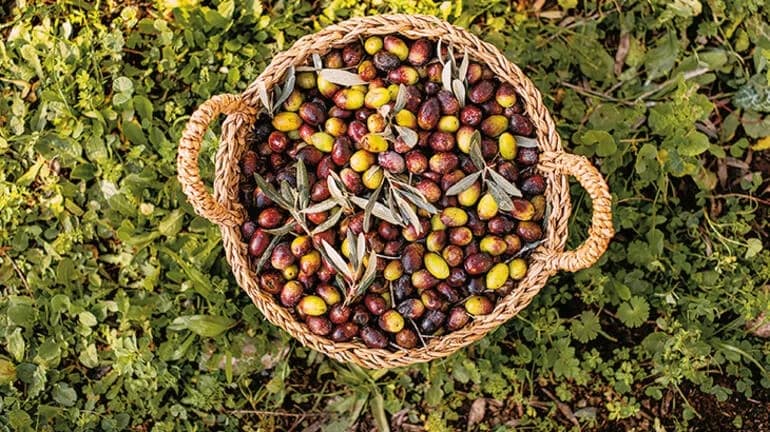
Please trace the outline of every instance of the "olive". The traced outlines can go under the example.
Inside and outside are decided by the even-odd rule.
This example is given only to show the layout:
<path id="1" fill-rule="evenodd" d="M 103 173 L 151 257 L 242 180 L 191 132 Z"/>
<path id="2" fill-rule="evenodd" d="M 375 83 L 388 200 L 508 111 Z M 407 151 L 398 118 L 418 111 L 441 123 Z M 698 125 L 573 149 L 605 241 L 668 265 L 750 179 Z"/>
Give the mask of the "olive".
<path id="1" fill-rule="evenodd" d="M 324 314 L 327 310 L 327 305 L 321 297 L 313 295 L 309 295 L 302 298 L 299 302 L 297 306 L 298 311 L 303 314 L 309 316 L 319 316 Z"/>
<path id="2" fill-rule="evenodd" d="M 427 201 L 431 203 L 435 203 L 439 201 L 442 195 L 442 192 L 439 186 L 433 181 L 427 179 L 423 179 L 418 182 L 414 185 L 421 193 L 425 197 Z"/>
<path id="3" fill-rule="evenodd" d="M 423 153 L 418 150 L 414 150 L 406 153 L 405 162 L 406 168 L 410 173 L 417 174 L 421 174 L 428 169 L 428 159 Z"/>
<path id="4" fill-rule="evenodd" d="M 505 283 L 508 279 L 509 275 L 509 267 L 504 263 L 498 263 L 493 266 L 486 274 L 486 285 L 487 289 L 494 290 L 501 288 Z"/>
<path id="5" fill-rule="evenodd" d="M 300 282 L 293 280 L 286 282 L 283 287 L 280 294 L 280 300 L 282 305 L 286 307 L 292 307 L 296 306 L 299 302 L 304 292 L 304 287 Z"/>
<path id="6" fill-rule="evenodd" d="M 426 238 L 425 244 L 428 250 L 432 252 L 439 252 L 445 247 L 447 240 L 447 234 L 445 230 L 439 230 L 430 232 Z"/>
<path id="7" fill-rule="evenodd" d="M 373 62 L 376 68 L 381 71 L 388 72 L 400 66 L 400 61 L 398 57 L 386 51 L 380 51 L 373 55 Z"/>
<path id="8" fill-rule="evenodd" d="M 481 315 L 485 315 L 491 313 L 494 308 L 494 304 L 487 297 L 479 295 L 475 295 L 468 298 L 465 303 L 465 310 L 471 315 L 477 316 Z"/>
<path id="9" fill-rule="evenodd" d="M 333 100 L 336 106 L 345 110 L 355 110 L 361 108 L 364 104 L 364 100 L 365 96 L 363 92 L 352 88 L 346 88 L 336 92 L 333 97 Z"/>
<path id="10" fill-rule="evenodd" d="M 433 155 L 429 160 L 429 168 L 434 172 L 440 174 L 445 174 L 455 169 L 459 164 L 459 159 L 457 155 L 453 153 L 447 152 L 438 152 Z"/>
<path id="11" fill-rule="evenodd" d="M 507 234 L 504 238 L 506 245 L 506 251 L 505 253 L 510 255 L 518 253 L 522 247 L 521 239 L 517 235 L 513 234 Z"/>
<path id="12" fill-rule="evenodd" d="M 451 244 L 445 247 L 442 252 L 442 256 L 447 263 L 451 267 L 456 267 L 462 264 L 464 254 L 461 247 L 457 245 Z M 450 276 L 451 278 L 451 271 Z"/>
<path id="13" fill-rule="evenodd" d="M 432 54 L 433 48 L 433 44 L 429 40 L 425 39 L 419 39 L 414 42 L 409 50 L 407 58 L 408 62 L 414 66 L 420 66 L 424 64 L 428 61 Z"/>
<path id="14" fill-rule="evenodd" d="M 321 255 L 317 250 L 313 250 L 300 258 L 299 268 L 303 273 L 308 274 L 313 274 L 319 270 L 321 266 Z M 327 303 L 332 304 L 332 303 L 327 300 Z"/>
<path id="15" fill-rule="evenodd" d="M 517 226 L 516 233 L 524 242 L 528 243 L 532 243 L 541 239 L 543 234 L 540 225 L 534 222 L 530 221 L 521 221 Z"/>
<path id="16" fill-rule="evenodd" d="M 324 336 L 329 334 L 332 330 L 332 324 L 327 318 L 320 316 L 306 316 L 306 323 L 308 327 L 313 334 Z"/>
<path id="17" fill-rule="evenodd" d="M 374 63 L 370 60 L 363 60 L 358 66 L 358 74 L 364 81 L 368 81 L 370 82 L 376 79 L 377 75 L 377 69 Z"/>
<path id="18" fill-rule="evenodd" d="M 543 219 L 545 215 L 546 205 L 546 200 L 544 195 L 537 195 L 529 199 L 535 209 L 535 213 L 532 219 L 538 221 Z"/>
<path id="19" fill-rule="evenodd" d="M 283 270 L 291 265 L 295 262 L 295 258 L 292 254 L 288 243 L 278 243 L 273 250 L 271 256 L 271 263 L 273 267 L 278 270 Z"/>
<path id="20" fill-rule="evenodd" d="M 521 184 L 521 191 L 527 194 L 532 195 L 540 195 L 544 193 L 546 187 L 545 180 L 542 176 L 538 174 L 534 174 L 524 180 Z"/>
<path id="21" fill-rule="evenodd" d="M 507 129 L 508 125 L 508 120 L 505 116 L 501 115 L 491 115 L 482 121 L 480 128 L 483 134 L 490 137 L 497 137 L 503 133 Z M 490 143 L 496 146 L 496 143 L 492 142 Z M 495 153 L 497 152 L 495 148 Z"/>
<path id="22" fill-rule="evenodd" d="M 342 59 L 345 66 L 350 67 L 357 65 L 360 63 L 364 55 L 363 48 L 360 43 L 352 43 L 347 45 L 343 48 L 342 55 Z"/>
<path id="23" fill-rule="evenodd" d="M 481 252 L 487 253 L 493 256 L 498 256 L 506 253 L 507 249 L 507 245 L 506 241 L 502 238 L 495 236 L 489 235 L 483 238 L 482 238 L 479 244 L 479 248 Z"/>
<path id="24" fill-rule="evenodd" d="M 394 36 L 388 35 L 384 37 L 383 44 L 384 49 L 388 52 L 398 57 L 398 58 L 401 61 L 408 59 L 409 49 L 406 43 L 401 39 Z"/>
<path id="25" fill-rule="evenodd" d="M 417 113 L 417 122 L 420 128 L 427 130 L 431 130 L 435 128 L 438 123 L 440 116 L 440 105 L 437 98 L 430 98 L 421 104 Z"/>
<path id="26" fill-rule="evenodd" d="M 425 306 L 421 300 L 413 298 L 409 298 L 400 303 L 397 307 L 398 312 L 403 315 L 404 318 L 415 320 L 420 318 L 425 312 Z"/>
<path id="27" fill-rule="evenodd" d="M 528 221 L 533 219 L 535 214 L 535 208 L 533 204 L 528 200 L 516 198 L 512 200 L 513 207 L 512 205 L 511 216 L 515 219 L 522 221 Z"/>
<path id="28" fill-rule="evenodd" d="M 461 192 L 457 195 L 457 199 L 459 204 L 465 207 L 471 207 L 475 205 L 479 199 L 481 192 L 481 184 L 477 181 Z"/>
<path id="29" fill-rule="evenodd" d="M 357 305 L 353 310 L 353 315 L 352 313 L 351 321 L 356 324 L 361 326 L 366 325 L 369 321 L 371 316 L 367 309 L 364 305 Z"/>
<path id="30" fill-rule="evenodd" d="M 451 244 L 459 246 L 464 246 L 469 244 L 473 239 L 473 234 L 471 230 L 467 227 L 457 227 L 449 230 L 449 240 Z"/>
<path id="31" fill-rule="evenodd" d="M 436 290 L 432 289 L 427 289 L 422 291 L 420 295 L 420 300 L 424 305 L 426 309 L 431 310 L 438 310 L 443 308 L 444 304 L 439 294 Z"/>
<path id="32" fill-rule="evenodd" d="M 260 277 L 260 288 L 265 291 L 271 294 L 279 294 L 283 287 L 283 279 L 282 275 L 278 272 L 274 271 L 265 271 Z"/>
<path id="33" fill-rule="evenodd" d="M 437 152 L 450 152 L 454 148 L 455 144 L 455 137 L 452 133 L 440 131 L 430 133 L 429 144 L 432 149 Z M 442 116 L 442 121 L 444 118 Z"/>
<path id="34" fill-rule="evenodd" d="M 460 103 L 451 91 L 441 89 L 436 95 L 440 105 L 442 114 L 447 115 L 454 115 L 458 113 L 460 109 Z"/>
<path id="35" fill-rule="evenodd" d="M 512 260 L 508 265 L 509 271 L 509 277 L 514 280 L 519 280 L 523 279 L 526 274 L 527 270 L 527 265 L 526 260 L 521 258 L 517 258 Z"/>
<path id="36" fill-rule="evenodd" d="M 331 68 L 335 69 L 342 68 L 344 64 L 342 54 L 340 50 L 333 50 L 326 54 L 324 59 L 324 63 L 327 68 Z"/>
<path id="37" fill-rule="evenodd" d="M 487 220 L 491 219 L 497 215 L 499 209 L 496 201 L 490 193 L 485 193 L 481 198 L 478 203 L 477 208 L 477 212 L 479 219 L 483 220 Z"/>
<path id="38" fill-rule="evenodd" d="M 364 49 L 368 55 L 374 55 L 378 52 L 383 48 L 383 41 L 381 37 L 375 36 L 371 36 L 365 40 L 364 45 Z"/>
<path id="39" fill-rule="evenodd" d="M 327 305 L 334 305 L 339 303 L 343 300 L 340 293 L 333 285 L 327 284 L 320 284 L 316 289 L 317 295 L 323 299 Z"/>
<path id="40" fill-rule="evenodd" d="M 421 290 L 428 289 L 434 287 L 439 283 L 439 279 L 435 277 L 426 269 L 421 269 L 414 272 L 411 276 L 411 280 L 412 284 L 417 290 Z"/>
<path id="41" fill-rule="evenodd" d="M 537 148 L 526 147 L 522 147 L 518 149 L 516 160 L 517 163 L 523 165 L 532 165 L 537 164 L 539 157 Z"/>
<path id="42" fill-rule="evenodd" d="M 337 324 L 342 324 L 349 321 L 352 313 L 352 310 L 347 306 L 342 303 L 335 303 L 329 310 L 329 318 L 332 323 Z"/>
<path id="43" fill-rule="evenodd" d="M 487 229 L 490 234 L 499 235 L 503 235 L 508 233 L 512 231 L 515 227 L 515 223 L 509 218 L 502 215 L 498 215 L 488 220 L 487 225 Z"/>
<path id="44" fill-rule="evenodd" d="M 409 349 L 416 347 L 418 342 L 418 338 L 415 332 L 410 329 L 406 328 L 395 334 L 395 340 L 396 344 L 404 348 Z"/>
<path id="45" fill-rule="evenodd" d="M 269 234 L 263 230 L 258 228 L 254 232 L 250 239 L 248 247 L 248 251 L 250 255 L 256 257 L 260 257 L 266 251 L 271 239 Z"/>
<path id="46" fill-rule="evenodd" d="M 439 310 L 432 310 L 427 312 L 419 324 L 419 328 L 421 333 L 426 334 L 433 334 L 443 325 L 446 318 L 446 314 Z"/>
<path id="47" fill-rule="evenodd" d="M 306 71 L 308 72 L 302 72 L 298 73 L 296 78 L 296 82 L 299 88 L 307 90 L 310 89 L 315 88 L 316 84 L 316 77 L 314 72 Z"/>
<path id="48" fill-rule="evenodd" d="M 326 132 L 336 138 L 335 144 L 339 138 L 344 137 L 347 132 L 347 125 L 345 121 L 341 118 L 337 117 L 329 117 L 324 124 L 324 128 Z"/>
<path id="49" fill-rule="evenodd" d="M 519 175 L 518 169 L 514 163 L 507 161 L 499 163 L 497 169 L 498 173 L 511 182 L 517 182 Z"/>
<path id="50" fill-rule="evenodd" d="M 436 291 L 450 303 L 457 303 L 460 299 L 458 292 L 447 282 L 442 282 L 436 287 Z"/>
<path id="51" fill-rule="evenodd" d="M 381 315 L 385 311 L 387 307 L 387 303 L 385 299 L 381 295 L 371 294 L 367 294 L 364 298 L 364 304 L 370 313 L 377 316 Z"/>
<path id="52" fill-rule="evenodd" d="M 438 279 L 446 279 L 449 275 L 449 268 L 445 260 L 438 254 L 434 252 L 430 252 L 424 256 L 424 262 L 425 268 L 429 271 L 431 275 Z"/>
<path id="53" fill-rule="evenodd" d="M 474 105 L 466 105 L 460 112 L 460 121 L 463 125 L 472 126 L 477 126 L 482 123 L 483 117 L 483 111 L 478 107 Z"/>
<path id="54" fill-rule="evenodd" d="M 389 333 L 397 333 L 403 329 L 405 324 L 404 316 L 396 310 L 392 309 L 385 312 L 379 317 L 378 322 L 380 328 L 385 331 Z"/>
<path id="55" fill-rule="evenodd" d="M 410 66 L 402 65 L 388 72 L 388 80 L 393 83 L 398 84 L 413 85 L 417 83 L 419 79 L 419 75 L 416 69 Z"/>
<path id="56" fill-rule="evenodd" d="M 357 143 L 360 143 L 364 136 L 370 132 L 367 127 L 362 121 L 356 120 L 348 124 L 347 136 Z"/>
<path id="57" fill-rule="evenodd" d="M 516 157 L 517 151 L 517 143 L 515 138 L 510 132 L 505 132 L 498 136 L 498 146 L 501 158 L 505 160 L 512 160 Z"/>
<path id="58" fill-rule="evenodd" d="M 343 166 L 347 164 L 352 154 L 350 140 L 346 137 L 340 137 L 335 140 L 332 148 L 331 157 L 333 162 L 338 166 Z"/>
<path id="59" fill-rule="evenodd" d="M 528 137 L 532 135 L 534 131 L 534 126 L 532 122 L 526 117 L 520 114 L 514 114 L 510 116 L 510 130 L 514 135 L 518 135 Z"/>
<path id="60" fill-rule="evenodd" d="M 480 64 L 474 62 L 470 63 L 465 77 L 469 85 L 473 85 L 477 83 L 482 77 L 482 68 Z"/>
<path id="61" fill-rule="evenodd" d="M 361 329 L 359 334 L 363 342 L 370 348 L 385 348 L 388 344 L 388 340 L 386 336 L 380 331 L 370 326 L 366 326 Z"/>
<path id="62" fill-rule="evenodd" d="M 350 192 L 354 194 L 359 194 L 364 191 L 364 186 L 361 179 L 361 176 L 353 170 L 349 168 L 344 168 L 340 171 L 339 175 L 346 189 Z"/>
<path id="63" fill-rule="evenodd" d="M 472 102 L 476 104 L 480 104 L 485 102 L 489 100 L 494 96 L 495 90 L 495 83 L 491 80 L 482 80 L 473 86 L 468 93 L 468 99 Z"/>
<path id="64" fill-rule="evenodd" d="M 244 240 L 248 242 L 254 234 L 258 228 L 256 223 L 252 221 L 245 221 L 241 226 L 241 233 Z"/>
<path id="65" fill-rule="evenodd" d="M 493 262 L 489 254 L 483 253 L 476 253 L 468 255 L 464 262 L 464 268 L 467 273 L 474 276 L 483 274 L 487 272 L 492 266 Z"/>
<path id="66" fill-rule="evenodd" d="M 336 342 L 345 342 L 349 341 L 357 335 L 359 331 L 359 326 L 354 323 L 350 322 L 346 322 L 341 324 L 334 328 L 329 338 Z"/>
<path id="67" fill-rule="evenodd" d="M 284 132 L 288 132 L 293 131 L 298 129 L 302 123 L 302 119 L 296 113 L 290 112 L 280 112 L 273 118 L 272 123 L 274 128 L 279 131 Z"/>
<path id="68" fill-rule="evenodd" d="M 441 83 L 442 79 L 443 68 L 442 63 L 436 62 L 428 65 L 426 72 L 426 76 L 429 82 L 436 83 Z M 436 91 L 442 87 L 438 86 L 437 85 Z"/>
<path id="69" fill-rule="evenodd" d="M 447 330 L 452 331 L 456 331 L 464 327 L 469 321 L 469 315 L 463 307 L 453 307 L 449 312 L 448 317 L 446 323 Z"/>
<path id="70" fill-rule="evenodd" d="M 299 115 L 303 121 L 310 125 L 315 126 L 319 125 L 326 121 L 326 114 L 323 109 L 318 103 L 312 102 L 304 102 L 299 108 Z"/>

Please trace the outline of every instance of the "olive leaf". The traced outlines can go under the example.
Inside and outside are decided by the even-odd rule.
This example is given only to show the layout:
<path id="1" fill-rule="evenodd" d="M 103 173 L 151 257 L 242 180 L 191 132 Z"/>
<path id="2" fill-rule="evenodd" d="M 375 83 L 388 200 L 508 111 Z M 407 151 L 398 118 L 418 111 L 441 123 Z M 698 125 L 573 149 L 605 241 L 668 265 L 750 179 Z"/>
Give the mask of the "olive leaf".
<path id="1" fill-rule="evenodd" d="M 370 252 L 366 267 L 366 268 L 356 290 L 355 290 L 354 295 L 349 301 L 346 297 L 347 304 L 359 297 L 369 288 L 376 278 L 377 261 L 378 259 L 376 252 L 373 250 Z"/>
<path id="2" fill-rule="evenodd" d="M 317 213 L 327 211 L 338 206 L 339 204 L 335 199 L 330 198 L 300 210 L 300 212 L 305 214 L 310 213 Z"/>
<path id="3" fill-rule="evenodd" d="M 398 90 L 395 102 L 393 106 L 393 112 L 397 113 L 405 107 L 407 100 L 407 90 L 405 84 L 399 84 L 399 90 Z"/>
<path id="4" fill-rule="evenodd" d="M 320 70 L 323 68 L 323 64 L 321 56 L 317 53 L 313 53 L 311 57 L 312 59 L 313 65 L 316 70 Z"/>
<path id="5" fill-rule="evenodd" d="M 338 184 L 338 179 L 336 173 L 331 173 L 327 178 L 327 184 L 330 195 L 334 198 L 339 202 L 345 200 L 344 194 L 340 188 Z"/>
<path id="6" fill-rule="evenodd" d="M 308 204 L 310 200 L 310 189 L 308 176 L 306 167 L 304 163 L 301 159 L 298 159 L 295 166 L 296 172 L 296 179 L 298 191 L 299 201 L 299 206 L 304 209 Z"/>
<path id="7" fill-rule="evenodd" d="M 358 247 L 357 243 L 356 238 L 351 229 L 346 230 L 346 240 L 348 245 L 349 251 L 349 256 L 351 263 L 353 269 L 357 269 L 359 261 L 358 260 Z"/>
<path id="8" fill-rule="evenodd" d="M 273 237 L 264 252 L 257 261 L 255 267 L 255 274 L 259 274 L 267 261 L 271 257 L 273 249 L 276 247 L 285 234 L 277 234 L 273 236 Z M 287 226 L 292 224 L 286 224 Z"/>
<path id="9" fill-rule="evenodd" d="M 339 69 L 321 69 L 319 73 L 320 77 L 332 83 L 348 87 L 358 85 L 367 85 L 368 83 L 357 74 Z"/>
<path id="10" fill-rule="evenodd" d="M 273 106 L 273 112 L 285 102 L 289 97 L 295 88 L 296 76 L 295 70 L 294 66 L 291 66 L 288 71 L 283 87 Z"/>
<path id="11" fill-rule="evenodd" d="M 515 137 L 517 147 L 530 148 L 537 148 L 538 144 L 536 139 L 522 136 L 515 135 L 514 138 Z"/>
<path id="12" fill-rule="evenodd" d="M 413 129 L 397 125 L 392 126 L 396 129 L 398 135 L 409 148 L 413 148 L 417 144 L 419 140 L 419 135 Z"/>
<path id="13" fill-rule="evenodd" d="M 445 193 L 446 196 L 451 196 L 456 195 L 466 190 L 474 184 L 481 175 L 481 171 L 477 171 L 463 178 L 450 187 Z"/>
<path id="14" fill-rule="evenodd" d="M 378 202 L 376 202 L 372 208 L 372 215 L 395 225 L 403 226 L 405 225 L 401 219 L 396 217 L 389 207 Z M 351 196 L 350 201 L 361 208 L 365 210 L 370 201 L 361 197 Z"/>
<path id="15" fill-rule="evenodd" d="M 460 81 L 463 84 L 466 78 L 469 65 L 469 57 L 467 52 L 464 52 L 462 60 L 457 72 L 457 77 Z"/>
<path id="16" fill-rule="evenodd" d="M 254 173 L 254 178 L 257 185 L 264 194 L 272 201 L 283 208 L 289 210 L 292 206 L 282 195 L 277 192 L 275 188 L 260 175 L 258 173 Z"/>
<path id="17" fill-rule="evenodd" d="M 487 187 L 489 192 L 497 203 L 499 209 L 505 212 L 509 212 L 513 210 L 513 204 L 512 200 L 508 194 L 498 185 L 494 182 L 488 182 Z"/>
<path id="18" fill-rule="evenodd" d="M 459 79 L 455 78 L 452 82 L 452 90 L 455 96 L 458 101 L 461 108 L 465 106 L 466 90 L 464 83 Z"/>
<path id="19" fill-rule="evenodd" d="M 403 197 L 401 192 L 393 189 L 392 194 L 394 199 L 398 206 L 399 213 L 401 213 L 405 220 L 409 221 L 409 224 L 413 226 L 417 233 L 421 233 L 422 229 L 419 217 L 413 208 L 409 204 L 407 200 Z"/>
<path id="20" fill-rule="evenodd" d="M 475 130 L 470 139 L 471 140 L 469 153 L 473 163 L 479 170 L 484 169 L 486 165 L 481 148 L 481 136 L 478 130 Z"/>
<path id="21" fill-rule="evenodd" d="M 311 234 L 315 235 L 316 234 L 326 231 L 334 227 L 337 223 L 341 217 L 343 213 L 341 209 L 337 209 L 331 212 L 328 218 L 321 224 L 314 228 Z"/>
<path id="22" fill-rule="evenodd" d="M 443 63 L 442 74 L 442 82 L 444 90 L 451 92 L 452 90 L 452 64 L 449 60 Z M 450 57 L 451 60 L 451 54 Z"/>
<path id="23" fill-rule="evenodd" d="M 494 170 L 490 168 L 488 171 L 493 182 L 508 195 L 518 197 L 522 197 L 523 195 L 516 185 L 511 182 Z"/>
<path id="24" fill-rule="evenodd" d="M 273 112 L 273 106 L 272 101 L 268 94 L 267 89 L 265 84 L 262 80 L 258 80 L 256 83 L 259 98 L 261 103 L 263 107 L 268 113 L 272 118 Z"/>
<path id="25" fill-rule="evenodd" d="M 381 182 L 380 184 L 374 191 L 369 198 L 367 203 L 364 209 L 364 219 L 363 223 L 364 231 L 367 232 L 369 231 L 373 209 L 377 202 L 378 197 L 381 192 L 384 182 Z"/>
<path id="26" fill-rule="evenodd" d="M 345 277 L 349 281 L 353 281 L 355 278 L 350 267 L 343 257 L 337 252 L 333 246 L 329 244 L 326 240 L 322 240 L 322 244 L 324 251 L 326 255 L 329 259 L 329 263 L 334 267 L 337 272 Z"/>
<path id="27" fill-rule="evenodd" d="M 356 247 L 356 253 L 354 254 L 356 257 L 356 262 L 355 267 L 358 268 L 359 264 L 363 263 L 363 259 L 365 255 L 366 251 L 366 239 L 364 233 L 359 233 L 357 238 Z"/>
<path id="28" fill-rule="evenodd" d="M 435 214 L 438 213 L 438 209 L 429 202 L 420 194 L 416 194 L 412 192 L 404 190 L 399 190 L 399 194 L 419 208 L 424 210 L 431 214 Z"/>

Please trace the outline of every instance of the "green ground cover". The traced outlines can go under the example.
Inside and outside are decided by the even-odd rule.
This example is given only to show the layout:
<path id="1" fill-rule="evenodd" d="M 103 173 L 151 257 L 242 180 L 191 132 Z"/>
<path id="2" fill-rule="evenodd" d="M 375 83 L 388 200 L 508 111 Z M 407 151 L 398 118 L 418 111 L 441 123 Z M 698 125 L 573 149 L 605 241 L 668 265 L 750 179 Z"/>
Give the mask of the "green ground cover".
<path id="1" fill-rule="evenodd" d="M 476 430 L 770 430 L 770 341 L 754 335 L 762 324 L 753 319 L 770 311 L 768 218 L 770 205 L 770 3 L 759 0 L 534 1 L 466 0 L 439 2 L 331 0 L 303 1 L 37 1 L 0 4 L 0 409 L 1 430 L 369 430 L 375 427 L 409 431 Z M 213 94 L 242 91 L 275 55 L 301 36 L 351 16 L 387 12 L 434 13 L 492 42 L 524 69 L 541 90 L 569 150 L 592 158 L 611 184 L 617 235 L 606 255 L 590 270 L 555 276 L 521 315 L 478 343 L 446 359 L 398 370 L 371 372 L 334 362 L 305 349 L 265 321 L 231 277 L 216 227 L 194 214 L 175 179 L 176 144 L 190 112 Z M 583 190 L 573 184 L 574 213 L 570 223 L 570 248 L 580 243 L 589 223 L 590 207 Z M 208 133 L 201 160 L 203 177 L 211 179 L 218 136 Z"/>

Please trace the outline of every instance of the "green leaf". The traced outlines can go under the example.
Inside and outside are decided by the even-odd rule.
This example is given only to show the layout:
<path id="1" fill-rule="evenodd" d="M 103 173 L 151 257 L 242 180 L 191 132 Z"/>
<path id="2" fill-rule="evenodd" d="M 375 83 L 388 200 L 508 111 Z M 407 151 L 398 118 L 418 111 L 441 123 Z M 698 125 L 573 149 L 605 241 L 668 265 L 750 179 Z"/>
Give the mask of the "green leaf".
<path id="1" fill-rule="evenodd" d="M 584 343 L 588 342 L 596 338 L 601 330 L 600 322 L 598 317 L 593 311 L 583 311 L 578 320 L 572 321 L 572 332 L 576 339 L 581 342 Z"/>
<path id="2" fill-rule="evenodd" d="M 617 311 L 617 316 L 626 326 L 634 328 L 641 326 L 649 318 L 649 306 L 646 300 L 642 297 L 636 296 L 632 296 L 628 302 L 623 302 L 619 307 Z"/>
<path id="3" fill-rule="evenodd" d="M 98 356 L 96 347 L 94 343 L 87 345 L 85 349 L 81 351 L 78 358 L 81 364 L 89 368 L 93 368 L 98 366 Z"/>
<path id="4" fill-rule="evenodd" d="M 749 259 L 754 257 L 762 251 L 763 247 L 762 241 L 758 238 L 751 238 L 747 240 L 747 249 L 745 255 L 745 259 Z"/>
<path id="5" fill-rule="evenodd" d="M 53 388 L 52 394 L 55 401 L 61 405 L 68 407 L 74 406 L 74 405 L 77 400 L 77 393 L 69 384 L 60 382 L 55 384 Z"/>
<path id="6" fill-rule="evenodd" d="M 684 138 L 683 142 L 678 147 L 679 154 L 683 156 L 696 156 L 708 150 L 710 144 L 708 136 L 698 131 L 690 131 Z"/>
<path id="7" fill-rule="evenodd" d="M 21 333 L 22 328 L 16 328 L 14 331 L 7 335 L 7 347 L 8 351 L 14 358 L 17 362 L 21 362 L 24 358 L 26 348 L 26 344 L 24 339 Z"/>
<path id="8" fill-rule="evenodd" d="M 612 135 L 603 130 L 591 130 L 582 134 L 581 141 L 583 145 L 591 146 L 595 146 L 595 152 L 597 156 L 604 157 L 612 156 L 617 150 L 617 145 Z"/>
<path id="9" fill-rule="evenodd" d="M 203 337 L 216 337 L 223 333 L 234 325 L 235 321 L 227 317 L 207 315 L 189 315 L 178 317 L 172 321 L 168 328 L 175 331 L 185 330 L 189 330 Z"/>

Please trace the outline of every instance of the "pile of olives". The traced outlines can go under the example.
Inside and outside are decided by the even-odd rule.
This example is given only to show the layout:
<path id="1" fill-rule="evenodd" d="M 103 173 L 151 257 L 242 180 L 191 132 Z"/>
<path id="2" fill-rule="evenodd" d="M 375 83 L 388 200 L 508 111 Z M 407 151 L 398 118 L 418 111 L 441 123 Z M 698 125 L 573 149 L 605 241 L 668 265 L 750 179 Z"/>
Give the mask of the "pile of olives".
<path id="1" fill-rule="evenodd" d="M 337 342 L 360 340 L 371 348 L 408 349 L 425 344 L 431 338 L 459 330 L 479 316 L 491 313 L 498 299 L 511 292 L 527 273 L 527 254 L 543 237 L 543 222 L 546 210 L 545 179 L 535 171 L 539 153 L 533 139 L 535 131 L 512 84 L 498 80 L 487 66 L 461 57 L 427 39 L 411 40 L 395 35 L 377 36 L 333 50 L 298 70 L 282 100 L 254 123 L 251 147 L 241 158 L 241 200 L 251 217 L 240 227 L 261 288 L 308 325 L 309 330 Z M 273 194 L 306 188 L 309 199 L 304 208 L 335 199 L 339 192 L 330 190 L 329 176 L 339 179 L 345 194 L 369 200 L 378 190 L 381 205 L 389 205 L 382 190 L 400 185 L 425 206 L 407 203 L 416 219 L 401 218 L 397 210 L 390 221 L 359 207 L 341 207 L 303 213 L 303 224 L 296 223 L 297 212 L 276 203 Z M 376 253 L 376 276 L 354 297 L 322 245 L 326 242 L 347 259 L 352 254 L 351 239 L 363 234 L 367 252 Z M 502 197 L 489 181 L 501 177 L 521 193 Z M 476 180 L 449 194 L 450 188 L 473 174 Z M 303 163 L 305 186 L 298 178 L 297 160 Z M 257 185 L 256 176 L 271 185 L 272 193 Z M 452 66 L 454 77 L 444 70 Z"/>

